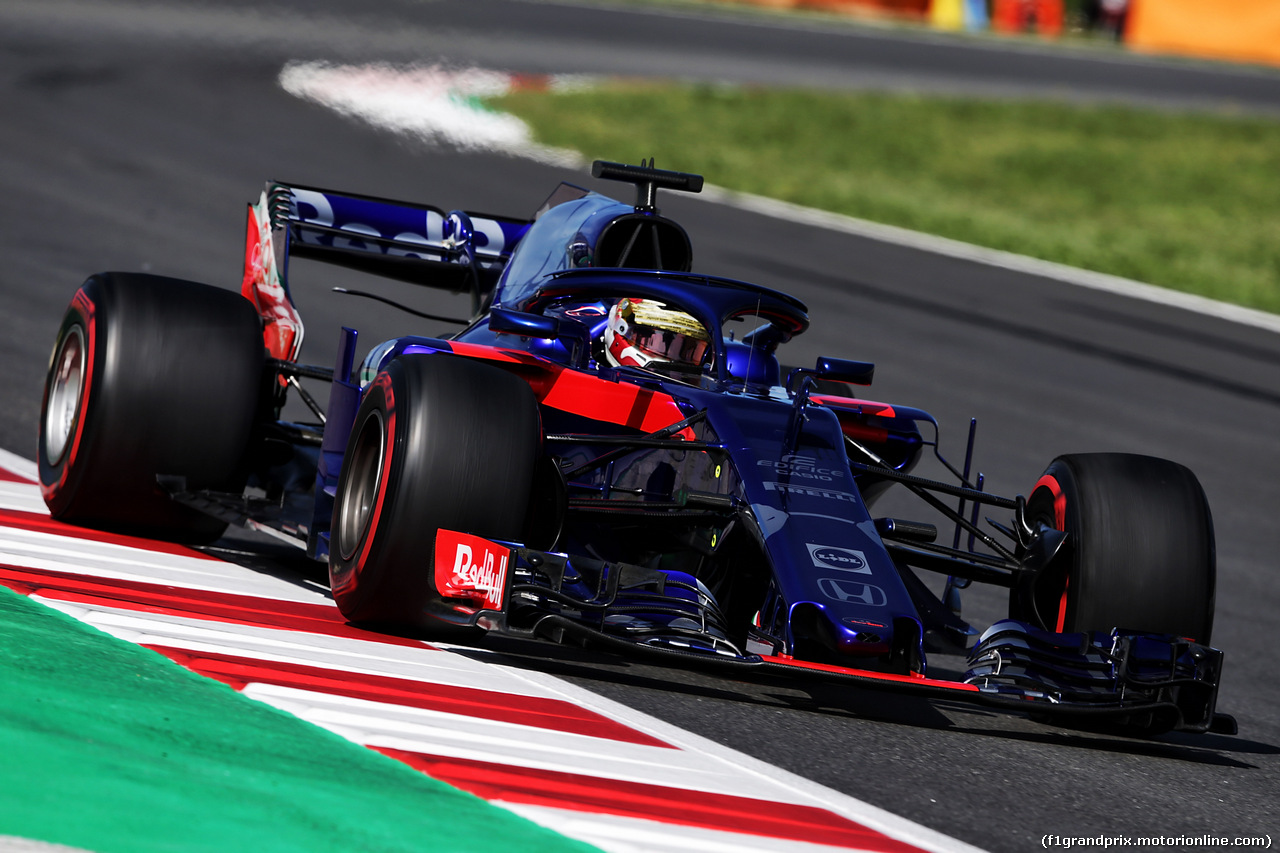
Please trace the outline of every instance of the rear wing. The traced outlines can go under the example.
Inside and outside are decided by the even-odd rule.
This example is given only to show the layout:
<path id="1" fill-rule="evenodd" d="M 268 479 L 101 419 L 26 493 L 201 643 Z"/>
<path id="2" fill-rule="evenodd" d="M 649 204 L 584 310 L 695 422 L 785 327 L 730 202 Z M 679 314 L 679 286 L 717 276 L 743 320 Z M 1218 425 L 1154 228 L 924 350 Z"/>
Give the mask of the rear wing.
<path id="1" fill-rule="evenodd" d="M 314 259 L 404 282 L 472 295 L 472 315 L 479 314 L 486 296 L 491 293 L 512 252 L 533 221 L 462 211 L 446 212 L 436 207 L 269 181 L 257 204 L 249 205 L 243 292 L 257 306 L 266 326 L 266 343 L 275 358 L 295 359 L 303 337 L 301 322 L 289 296 L 289 260 L 294 257 Z"/>

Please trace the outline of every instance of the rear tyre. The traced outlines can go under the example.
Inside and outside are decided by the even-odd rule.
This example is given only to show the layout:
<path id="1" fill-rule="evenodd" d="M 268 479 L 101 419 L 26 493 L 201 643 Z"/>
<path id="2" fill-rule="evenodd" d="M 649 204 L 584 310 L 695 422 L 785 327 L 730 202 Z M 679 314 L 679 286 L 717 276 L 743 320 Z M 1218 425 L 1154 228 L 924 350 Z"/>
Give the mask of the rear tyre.
<path id="1" fill-rule="evenodd" d="M 433 557 L 437 529 L 444 528 L 493 539 L 520 540 L 524 530 L 541 433 L 537 402 L 527 382 L 500 368 L 447 355 L 404 355 L 390 362 L 366 389 L 346 449 L 336 494 L 330 537 L 330 578 L 333 595 L 342 614 L 352 622 L 424 629 L 435 635 L 458 634 L 458 614 L 439 594 L 433 582 Z"/>
<path id="2" fill-rule="evenodd" d="M 143 274 L 105 273 L 90 277 L 74 296 L 59 330 L 45 386 L 40 423 L 38 460 L 43 496 L 53 516 L 61 521 L 186 542 L 213 541 L 227 524 L 173 502 L 157 484 L 157 474 L 185 477 L 188 488 L 238 492 L 245 486 L 245 459 L 257 410 L 264 363 L 261 325 L 253 306 L 238 293 L 187 281 Z"/>
<path id="3" fill-rule="evenodd" d="M 1048 467 L 1028 498 L 1027 517 L 1033 527 L 1040 522 L 1072 534 L 1068 552 L 1054 562 L 1032 589 L 1013 595 L 1011 616 L 1057 632 L 1104 631 L 1120 628 L 1187 637 L 1206 644 L 1210 641 L 1214 613 L 1216 565 L 1213 525 L 1205 494 L 1195 475 L 1183 465 L 1157 458 L 1131 454 L 1105 453 L 1060 456 Z"/>

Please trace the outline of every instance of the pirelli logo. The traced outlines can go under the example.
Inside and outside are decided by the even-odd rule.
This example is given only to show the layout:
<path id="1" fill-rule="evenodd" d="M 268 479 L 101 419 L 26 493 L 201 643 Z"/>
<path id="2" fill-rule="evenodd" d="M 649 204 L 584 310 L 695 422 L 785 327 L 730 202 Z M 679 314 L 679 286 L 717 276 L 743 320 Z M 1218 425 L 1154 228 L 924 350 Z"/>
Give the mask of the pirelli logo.
<path id="1" fill-rule="evenodd" d="M 766 490 L 780 492 L 790 495 L 800 495 L 857 503 L 857 498 L 851 493 L 816 488 L 808 486 L 766 481 L 764 485 Z"/>

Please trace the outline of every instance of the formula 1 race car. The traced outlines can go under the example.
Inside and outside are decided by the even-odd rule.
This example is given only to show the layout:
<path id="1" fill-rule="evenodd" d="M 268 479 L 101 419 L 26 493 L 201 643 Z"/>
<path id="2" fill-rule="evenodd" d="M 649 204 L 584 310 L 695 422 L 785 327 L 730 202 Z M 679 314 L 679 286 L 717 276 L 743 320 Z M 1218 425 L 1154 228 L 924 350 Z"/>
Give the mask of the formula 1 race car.
<path id="1" fill-rule="evenodd" d="M 592 175 L 635 185 L 634 205 L 564 183 L 528 221 L 274 183 L 250 206 L 242 293 L 148 274 L 94 274 L 74 295 L 59 332 L 44 393 L 38 461 L 45 501 L 58 519 L 186 542 L 210 542 L 235 523 L 281 539 L 328 563 L 333 599 L 350 622 L 450 639 L 491 632 L 591 644 L 687 666 L 871 686 L 1028 712 L 1068 724 L 1145 734 L 1174 730 L 1235 732 L 1232 718 L 1214 712 L 1223 653 L 1209 646 L 1214 610 L 1215 554 L 1210 508 L 1195 475 L 1175 462 L 1127 454 L 1070 454 L 1055 459 L 1024 498 L 992 495 L 970 478 L 973 432 L 961 467 L 942 458 L 936 420 L 922 409 L 861 400 L 850 387 L 872 383 L 873 364 L 823 357 L 812 367 L 783 369 L 777 349 L 810 326 L 804 303 L 766 287 L 692 272 L 690 237 L 656 208 L 657 190 L 699 192 L 701 176 L 597 161 Z M 335 369 L 298 363 L 303 327 L 288 288 L 289 259 L 310 258 L 471 297 L 472 317 L 446 338 L 408 335 L 377 344 L 356 365 L 356 331 L 342 328 Z M 979 633 L 960 617 L 959 592 L 975 580 L 1009 589 L 1009 616 Z M 894 487 L 916 494 L 936 523 L 876 514 L 876 502 Z M 969 653 L 963 677 L 930 677 L 925 650 L 948 646 Z M 927 448 L 956 478 L 944 483 L 911 474 Z M 281 419 L 291 393 L 313 410 L 315 424 Z M 305 390 L 302 379 L 329 382 L 327 407 Z M 937 575 L 936 593 L 916 573 Z"/>

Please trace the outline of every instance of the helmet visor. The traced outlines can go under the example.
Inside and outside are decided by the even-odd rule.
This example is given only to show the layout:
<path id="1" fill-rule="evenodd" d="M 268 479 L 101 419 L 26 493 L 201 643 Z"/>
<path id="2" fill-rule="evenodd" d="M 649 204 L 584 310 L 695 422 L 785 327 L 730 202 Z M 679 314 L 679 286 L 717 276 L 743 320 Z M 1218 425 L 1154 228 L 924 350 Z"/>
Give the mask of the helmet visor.
<path id="1" fill-rule="evenodd" d="M 671 361 L 696 365 L 701 363 L 709 345 L 708 341 L 674 330 L 650 327 L 637 324 L 633 326 L 633 345 L 651 356 Z"/>

